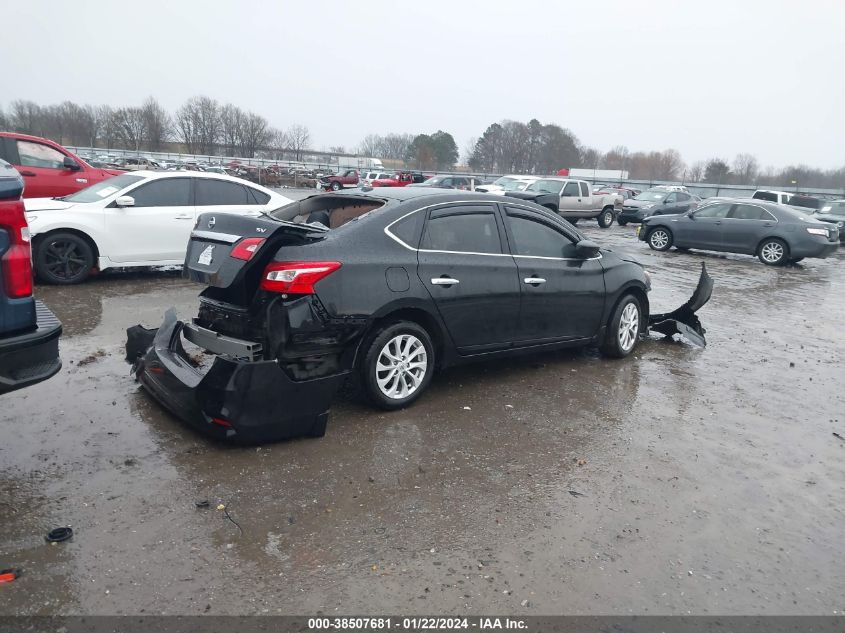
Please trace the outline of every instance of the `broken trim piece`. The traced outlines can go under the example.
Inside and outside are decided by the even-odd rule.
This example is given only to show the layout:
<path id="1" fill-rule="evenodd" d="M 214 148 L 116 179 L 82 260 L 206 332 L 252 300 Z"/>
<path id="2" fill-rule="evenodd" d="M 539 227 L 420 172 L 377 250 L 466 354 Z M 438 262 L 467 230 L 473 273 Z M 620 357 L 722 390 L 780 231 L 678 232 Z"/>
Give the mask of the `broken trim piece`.
<path id="1" fill-rule="evenodd" d="M 648 328 L 671 338 L 674 334 L 679 334 L 695 345 L 706 347 L 705 335 L 706 331 L 695 313 L 708 302 L 711 297 L 714 283 L 712 277 L 707 273 L 705 263 L 702 262 L 700 275 L 697 287 L 690 298 L 684 305 L 669 313 L 652 314 L 649 318 Z"/>

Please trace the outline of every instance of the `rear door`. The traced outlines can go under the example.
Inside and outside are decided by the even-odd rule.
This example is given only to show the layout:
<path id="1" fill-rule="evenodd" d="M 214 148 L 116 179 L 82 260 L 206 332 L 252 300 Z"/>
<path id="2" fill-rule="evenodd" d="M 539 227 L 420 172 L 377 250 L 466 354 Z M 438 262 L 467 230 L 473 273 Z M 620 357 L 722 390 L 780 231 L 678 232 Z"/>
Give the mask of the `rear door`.
<path id="1" fill-rule="evenodd" d="M 12 163 L 25 179 L 24 197 L 28 198 L 64 196 L 88 186 L 87 178 L 83 170 L 74 170 L 64 167 L 63 161 L 66 155 L 53 147 L 39 142 L 20 139 L 6 139 L 14 144 L 12 154 Z"/>
<path id="2" fill-rule="evenodd" d="M 119 208 L 114 202 L 105 209 L 106 239 L 102 255 L 115 262 L 155 262 L 183 260 L 195 217 L 192 195 L 191 177 L 178 178 L 160 178 L 145 183 L 127 192 L 135 201 L 134 206 Z"/>
<path id="3" fill-rule="evenodd" d="M 576 236 L 565 228 L 530 211 L 513 207 L 506 207 L 506 221 L 508 241 L 518 269 L 521 292 L 520 316 L 516 344 L 532 344 L 586 338 L 595 335 L 601 322 L 605 296 L 604 271 L 598 257 L 587 259 L 577 257 L 575 252 Z"/>
<path id="4" fill-rule="evenodd" d="M 768 235 L 771 230 L 777 223 L 776 219 L 766 210 L 758 205 L 746 204 L 735 204 L 723 222 L 722 238 L 725 250 L 733 252 L 755 253 L 757 246 L 764 237 Z"/>
<path id="5" fill-rule="evenodd" d="M 198 213 L 231 213 L 239 215 L 259 216 L 260 212 L 255 197 L 248 191 L 247 186 L 233 181 L 211 178 L 194 178 L 195 204 Z"/>
<path id="6" fill-rule="evenodd" d="M 430 210 L 423 233 L 418 256 L 418 275 L 430 294 L 459 353 L 469 354 L 511 347 L 515 336 L 520 306 L 520 291 L 516 264 L 503 245 L 501 221 L 494 204 L 468 204 L 441 207 Z"/>

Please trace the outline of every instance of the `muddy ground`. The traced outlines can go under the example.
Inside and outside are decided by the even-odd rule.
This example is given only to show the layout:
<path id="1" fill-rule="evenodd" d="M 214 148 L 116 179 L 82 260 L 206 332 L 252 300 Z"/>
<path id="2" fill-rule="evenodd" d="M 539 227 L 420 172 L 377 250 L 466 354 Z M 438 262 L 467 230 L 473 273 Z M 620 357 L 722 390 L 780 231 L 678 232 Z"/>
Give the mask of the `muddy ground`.
<path id="1" fill-rule="evenodd" d="M 22 567 L 24 576 L 0 587 L 0 614 L 524 613 L 529 614 L 834 614 L 845 610 L 844 534 L 845 450 L 842 388 L 845 375 L 845 255 L 774 270 L 749 257 L 650 252 L 629 226 L 602 231 L 590 222 L 582 230 L 605 245 L 636 255 L 653 274 L 652 309 L 672 309 L 688 298 L 704 260 L 716 282 L 713 298 L 700 315 L 708 331 L 707 349 L 649 339 L 626 361 L 605 361 L 592 350 L 541 355 L 452 369 L 437 377 L 428 395 L 407 411 L 376 412 L 342 397 L 335 405 L 326 437 L 251 448 L 221 447 L 186 429 L 139 390 L 123 360 L 124 328 L 135 323 L 157 326 L 166 307 L 175 306 L 184 317 L 195 313 L 198 287 L 171 273 L 108 274 L 76 288 L 39 287 L 37 292 L 64 321 L 63 372 L 43 384 L 3 397 L 0 415 L 0 567 Z M 52 527 L 70 524 L 76 532 L 72 541 L 50 547 L 42 537 Z M 215 507 L 224 503 L 237 526 Z"/>

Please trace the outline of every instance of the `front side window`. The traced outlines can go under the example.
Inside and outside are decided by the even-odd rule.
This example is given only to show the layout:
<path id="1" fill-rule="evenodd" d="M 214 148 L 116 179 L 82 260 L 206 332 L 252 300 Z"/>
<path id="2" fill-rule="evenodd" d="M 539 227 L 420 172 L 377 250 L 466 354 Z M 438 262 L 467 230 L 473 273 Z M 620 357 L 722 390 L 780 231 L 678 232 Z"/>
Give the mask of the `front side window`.
<path id="1" fill-rule="evenodd" d="M 502 254 L 501 244 L 495 217 L 492 212 L 465 213 L 454 213 L 447 215 L 437 215 L 433 212 L 427 223 L 421 247 L 425 250 L 493 254 Z"/>
<path id="2" fill-rule="evenodd" d="M 212 179 L 197 179 L 196 206 L 229 205 L 244 205 L 248 204 L 246 189 L 240 184 L 227 181 Z"/>
<path id="3" fill-rule="evenodd" d="M 676 194 L 678 202 L 682 202 L 688 201 L 692 198 L 691 197 L 690 195 L 682 192 Z"/>
<path id="4" fill-rule="evenodd" d="M 665 202 L 667 203 L 667 204 L 676 202 L 679 196 L 675 193 L 670 193 L 667 197 Z"/>
<path id="5" fill-rule="evenodd" d="M 564 186 L 562 193 L 562 197 L 576 197 L 580 196 L 579 191 L 578 183 L 573 182 L 569 182 Z"/>
<path id="6" fill-rule="evenodd" d="M 570 256 L 573 243 L 567 236 L 544 223 L 521 216 L 508 214 L 507 221 L 513 239 L 512 254 L 526 256 L 560 258 Z"/>
<path id="7" fill-rule="evenodd" d="M 698 210 L 695 214 L 695 218 L 723 218 L 727 217 L 729 211 L 730 211 L 732 204 L 728 203 L 717 203 L 715 204 L 708 205 Z"/>
<path id="8" fill-rule="evenodd" d="M 53 148 L 36 142 L 18 140 L 17 144 L 20 161 L 20 165 L 25 166 L 43 168 L 62 169 L 65 155 Z"/>
<path id="9" fill-rule="evenodd" d="M 128 193 L 135 201 L 134 207 L 177 207 L 190 205 L 191 191 L 191 181 L 187 178 L 164 178 L 144 184 Z"/>

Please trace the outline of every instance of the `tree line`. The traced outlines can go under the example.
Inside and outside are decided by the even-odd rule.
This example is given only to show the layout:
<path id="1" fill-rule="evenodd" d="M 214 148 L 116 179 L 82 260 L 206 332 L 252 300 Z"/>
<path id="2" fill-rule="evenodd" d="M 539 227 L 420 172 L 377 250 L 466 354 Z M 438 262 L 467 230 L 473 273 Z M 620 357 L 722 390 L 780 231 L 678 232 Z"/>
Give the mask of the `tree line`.
<path id="1" fill-rule="evenodd" d="M 617 146 L 604 153 L 597 149 L 583 145 L 571 131 L 556 124 L 543 124 L 535 118 L 526 123 L 509 120 L 491 124 L 480 138 L 472 140 L 465 151 L 468 165 L 472 170 L 493 173 L 552 174 L 562 167 L 627 171 L 631 180 L 702 182 L 718 184 L 737 184 L 831 188 L 845 188 L 845 167 L 825 170 L 804 165 L 791 165 L 783 168 L 761 167 L 756 157 L 747 153 L 738 154 L 733 161 L 718 157 L 686 164 L 677 149 L 657 151 L 630 151 L 626 146 Z"/>
<path id="2" fill-rule="evenodd" d="M 274 151 L 278 154 L 289 153 L 298 161 L 310 145 L 310 133 L 305 126 L 295 124 L 284 130 L 273 128 L 265 117 L 229 103 L 223 104 L 206 96 L 197 96 L 189 99 L 171 115 L 151 96 L 139 106 L 115 107 L 107 105 L 80 105 L 70 101 L 44 106 L 28 100 L 14 100 L 6 111 L 0 106 L 0 128 L 50 138 L 63 145 L 115 148 L 139 151 L 159 151 L 171 148 L 172 143 L 182 145 L 185 152 L 195 154 L 213 154 L 220 153 L 251 158 L 260 150 Z"/>
<path id="3" fill-rule="evenodd" d="M 151 96 L 139 106 L 80 105 L 70 101 L 44 106 L 28 100 L 13 100 L 6 110 L 0 105 L 0 128 L 46 137 L 66 145 L 129 149 L 139 151 L 176 150 L 194 154 L 216 154 L 301 160 L 312 148 L 309 128 L 295 123 L 284 130 L 273 127 L 264 116 L 205 96 L 194 96 L 170 114 Z M 845 168 L 826 170 L 796 164 L 782 168 L 762 167 L 753 155 L 741 152 L 732 161 L 721 156 L 687 164 L 676 149 L 633 151 L 619 145 L 605 152 L 582 144 L 573 132 L 557 124 L 532 119 L 526 123 L 506 119 L 489 125 L 480 138 L 471 140 L 464 151 L 464 164 L 471 170 L 489 173 L 551 174 L 564 167 L 628 171 L 630 180 L 672 181 L 828 188 L 845 188 Z M 401 162 L 404 166 L 424 170 L 452 170 L 459 161 L 459 151 L 453 135 L 440 129 L 430 134 L 389 133 L 367 135 L 351 153 L 341 146 L 329 147 L 329 153 L 362 155 Z"/>

